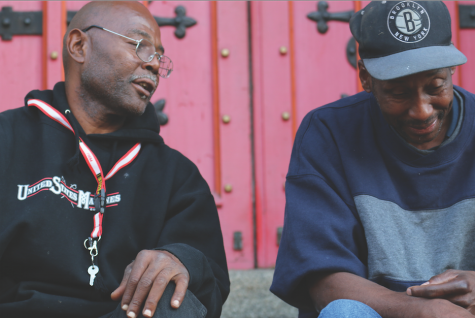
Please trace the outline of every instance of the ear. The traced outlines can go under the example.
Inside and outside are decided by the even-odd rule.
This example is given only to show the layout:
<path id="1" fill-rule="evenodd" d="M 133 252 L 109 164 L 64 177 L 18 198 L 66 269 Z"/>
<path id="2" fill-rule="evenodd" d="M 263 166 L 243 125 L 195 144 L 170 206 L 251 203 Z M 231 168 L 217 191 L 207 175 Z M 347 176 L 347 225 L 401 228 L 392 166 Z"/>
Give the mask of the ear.
<path id="1" fill-rule="evenodd" d="M 453 75 L 455 73 L 456 67 L 454 66 L 449 68 L 450 70 L 451 75 Z"/>
<path id="2" fill-rule="evenodd" d="M 72 59 L 81 64 L 85 61 L 88 44 L 87 37 L 85 33 L 78 29 L 74 29 L 69 32 L 66 42 L 66 47 L 69 54 Z"/>
<path id="3" fill-rule="evenodd" d="M 358 73 L 361 84 L 364 90 L 369 93 L 371 92 L 372 82 L 371 84 L 372 78 L 371 76 L 365 67 L 363 62 L 364 61 L 360 60 L 358 62 Z"/>

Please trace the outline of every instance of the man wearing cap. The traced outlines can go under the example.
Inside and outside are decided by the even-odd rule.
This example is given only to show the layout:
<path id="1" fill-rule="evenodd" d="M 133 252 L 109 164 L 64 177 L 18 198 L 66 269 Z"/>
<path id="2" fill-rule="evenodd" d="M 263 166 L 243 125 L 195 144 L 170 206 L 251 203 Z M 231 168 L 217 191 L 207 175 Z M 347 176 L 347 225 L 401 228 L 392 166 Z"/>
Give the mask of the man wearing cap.
<path id="1" fill-rule="evenodd" d="M 300 309 L 299 317 L 474 317 L 475 309 L 475 187 L 475 96 L 451 83 L 456 66 L 466 63 L 466 57 L 451 44 L 450 14 L 442 2 L 371 2 L 350 20 L 351 32 L 359 44 L 359 77 L 365 91 L 313 110 L 303 119 L 295 140 L 286 185 L 286 210 L 284 228 L 271 291 L 284 300 Z"/>

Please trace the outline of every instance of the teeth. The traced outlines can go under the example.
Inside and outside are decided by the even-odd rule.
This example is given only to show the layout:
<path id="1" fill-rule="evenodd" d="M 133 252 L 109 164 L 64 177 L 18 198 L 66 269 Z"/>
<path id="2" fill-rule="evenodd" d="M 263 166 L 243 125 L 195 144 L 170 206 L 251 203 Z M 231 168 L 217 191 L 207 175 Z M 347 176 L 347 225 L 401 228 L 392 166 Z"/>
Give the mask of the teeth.
<path id="1" fill-rule="evenodd" d="M 140 85 L 145 88 L 147 88 L 147 85 L 145 83 L 141 83 Z"/>

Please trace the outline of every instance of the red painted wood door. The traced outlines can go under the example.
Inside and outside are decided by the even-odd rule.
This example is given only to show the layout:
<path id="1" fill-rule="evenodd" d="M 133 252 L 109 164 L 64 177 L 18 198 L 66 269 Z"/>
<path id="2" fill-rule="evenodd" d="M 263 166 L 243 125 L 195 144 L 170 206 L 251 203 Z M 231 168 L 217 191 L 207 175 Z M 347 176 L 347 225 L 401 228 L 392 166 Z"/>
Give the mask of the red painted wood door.
<path id="1" fill-rule="evenodd" d="M 344 95 L 350 95 L 357 92 L 356 70 L 348 63 L 346 56 L 346 46 L 352 37 L 347 23 L 339 22 L 328 22 L 328 31 L 324 35 L 317 32 L 315 23 L 307 18 L 307 14 L 317 9 L 317 2 L 282 2 L 265 1 L 251 3 L 254 80 L 255 91 L 254 96 L 256 155 L 256 182 L 258 263 L 260 267 L 269 267 L 274 265 L 277 253 L 279 232 L 283 224 L 285 201 L 284 185 L 294 137 L 299 124 L 303 118 L 310 110 L 340 98 Z M 329 2 L 329 12 L 354 10 L 354 2 Z"/>
<path id="2" fill-rule="evenodd" d="M 167 54 L 174 62 L 174 70 L 169 79 L 160 79 L 160 85 L 152 99 L 153 103 L 163 98 L 166 102 L 164 112 L 169 118 L 168 123 L 162 127 L 161 134 L 167 144 L 181 152 L 195 163 L 206 180 L 215 196 L 222 228 L 229 267 L 236 269 L 254 268 L 253 216 L 250 125 L 249 72 L 247 18 L 247 6 L 245 2 L 209 2 L 162 1 L 145 3 L 154 16 L 174 18 L 176 8 L 181 5 L 186 9 L 186 15 L 196 20 L 196 25 L 186 29 L 186 36 L 180 39 L 174 34 L 175 28 L 167 26 L 161 27 L 162 41 Z M 87 2 L 81 1 L 44 2 L 36 1 L 28 2 L 0 1 L 0 8 L 10 6 L 15 11 L 43 11 L 43 35 L 14 35 L 11 41 L 0 40 L 0 95 L 2 99 L 0 111 L 22 106 L 24 97 L 28 91 L 35 89 L 51 89 L 55 83 L 64 79 L 61 55 L 63 35 L 66 29 L 67 12 L 77 11 Z M 229 55 L 219 53 L 224 49 L 228 51 Z"/>
<path id="3" fill-rule="evenodd" d="M 166 101 L 164 112 L 169 118 L 161 133 L 167 144 L 183 153 L 197 165 L 215 195 L 221 222 L 229 267 L 235 269 L 274 266 L 278 248 L 279 231 L 282 227 L 285 203 L 285 180 L 294 136 L 303 117 L 311 110 L 359 90 L 356 71 L 347 58 L 347 47 L 351 38 L 348 22 L 328 21 L 328 30 L 324 34 L 317 32 L 316 23 L 306 17 L 309 13 L 317 10 L 317 1 L 255 1 L 251 2 L 159 1 L 146 4 L 154 16 L 174 18 L 177 6 L 186 7 L 186 15 L 196 20 L 196 25 L 186 29 L 186 35 L 180 39 L 175 36 L 175 27 L 165 26 L 161 28 L 166 55 L 172 58 L 175 68 L 170 78 L 161 80 L 152 102 L 162 99 Z M 0 111 L 22 106 L 25 93 L 33 89 L 53 88 L 54 83 L 64 79 L 61 57 L 62 37 L 66 28 L 67 12 L 78 11 L 86 2 L 82 1 L 42 2 L 0 1 L 0 8 L 10 6 L 15 11 L 43 11 L 43 35 L 15 35 L 12 40 L 0 40 Z M 471 75 L 475 69 L 475 29 L 458 29 L 458 2 L 446 1 L 452 16 L 453 43 L 470 59 L 467 64 L 458 68 L 453 82 L 475 92 L 475 82 Z M 328 12 L 352 11 L 366 5 L 368 1 L 329 1 Z M 349 56 L 356 59 L 354 50 Z M 469 1 L 459 4 L 474 4 Z"/>

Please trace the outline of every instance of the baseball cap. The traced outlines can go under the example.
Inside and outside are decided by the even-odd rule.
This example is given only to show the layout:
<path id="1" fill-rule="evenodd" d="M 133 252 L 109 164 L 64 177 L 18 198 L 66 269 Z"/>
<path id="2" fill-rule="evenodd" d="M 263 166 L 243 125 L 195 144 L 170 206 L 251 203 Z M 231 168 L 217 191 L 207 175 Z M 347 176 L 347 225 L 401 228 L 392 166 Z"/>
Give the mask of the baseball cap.
<path id="1" fill-rule="evenodd" d="M 359 46 L 359 54 L 371 76 L 377 79 L 386 80 L 397 78 L 429 70 L 460 65 L 466 63 L 467 59 L 451 42 L 451 20 L 449 12 L 445 4 L 439 1 L 373 1 L 364 8 L 353 15 L 350 21 L 350 29 Z"/>

